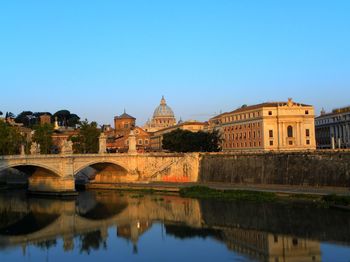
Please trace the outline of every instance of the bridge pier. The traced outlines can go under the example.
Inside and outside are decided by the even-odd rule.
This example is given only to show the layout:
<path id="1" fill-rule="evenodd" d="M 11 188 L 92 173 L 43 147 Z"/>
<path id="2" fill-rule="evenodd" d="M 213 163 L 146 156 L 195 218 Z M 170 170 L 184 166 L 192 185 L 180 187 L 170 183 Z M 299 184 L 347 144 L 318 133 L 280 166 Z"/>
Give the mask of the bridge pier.
<path id="1" fill-rule="evenodd" d="M 30 177 L 28 183 L 28 192 L 31 194 L 47 195 L 64 196 L 73 195 L 77 195 L 77 192 L 75 190 L 75 182 L 73 178 L 73 177 L 66 178 L 56 177 L 37 177 L 33 176 L 35 177 Z"/>

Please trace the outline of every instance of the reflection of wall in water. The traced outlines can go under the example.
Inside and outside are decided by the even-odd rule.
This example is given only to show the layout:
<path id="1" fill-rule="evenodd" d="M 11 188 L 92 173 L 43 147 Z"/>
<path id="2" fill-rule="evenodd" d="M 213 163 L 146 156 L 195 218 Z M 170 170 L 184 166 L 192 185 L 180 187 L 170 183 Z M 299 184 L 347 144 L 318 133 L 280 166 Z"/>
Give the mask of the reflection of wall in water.
<path id="1" fill-rule="evenodd" d="M 280 261 L 287 262 L 317 261 L 321 261 L 320 243 L 317 241 L 308 240 L 285 235 L 276 235 L 269 233 L 255 230 L 235 229 L 223 229 L 223 235 L 224 241 L 230 249 L 250 256 L 263 261 L 279 262 Z"/>

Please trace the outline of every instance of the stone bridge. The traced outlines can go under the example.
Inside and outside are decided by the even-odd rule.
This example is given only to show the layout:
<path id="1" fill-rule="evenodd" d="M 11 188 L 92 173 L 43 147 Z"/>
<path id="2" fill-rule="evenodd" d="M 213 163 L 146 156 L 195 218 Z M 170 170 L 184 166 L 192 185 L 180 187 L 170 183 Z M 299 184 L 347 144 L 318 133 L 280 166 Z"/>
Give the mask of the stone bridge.
<path id="1" fill-rule="evenodd" d="M 78 174 L 82 174 L 87 168 L 93 168 L 96 172 L 93 183 L 123 183 L 159 181 L 186 182 L 194 182 L 198 180 L 199 166 L 199 153 L 183 154 L 153 153 L 145 154 L 105 154 L 80 154 L 58 155 L 28 155 L 6 156 L 0 157 L 0 173 L 12 168 L 16 169 L 29 175 L 28 183 L 29 185 L 29 191 L 38 192 L 43 192 L 66 193 L 75 191 L 75 180 Z"/>

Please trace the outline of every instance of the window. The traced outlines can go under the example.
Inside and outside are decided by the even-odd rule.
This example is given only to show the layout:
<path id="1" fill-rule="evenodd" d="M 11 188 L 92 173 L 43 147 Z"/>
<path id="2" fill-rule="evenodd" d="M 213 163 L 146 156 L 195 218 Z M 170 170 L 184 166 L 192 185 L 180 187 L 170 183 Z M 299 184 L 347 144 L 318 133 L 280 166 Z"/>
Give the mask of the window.
<path id="1" fill-rule="evenodd" d="M 298 239 L 294 238 L 292 240 L 293 246 L 297 246 L 298 244 Z"/>
<path id="2" fill-rule="evenodd" d="M 138 142 L 139 145 L 142 145 L 143 143 L 142 139 L 139 139 Z"/>
<path id="3" fill-rule="evenodd" d="M 289 145 L 293 145 L 293 141 L 289 141 Z"/>
<path id="4" fill-rule="evenodd" d="M 287 136 L 290 138 L 294 137 L 293 136 L 293 127 L 292 126 L 288 126 L 287 129 Z"/>
<path id="5" fill-rule="evenodd" d="M 273 141 L 270 141 L 270 146 L 273 146 Z"/>
<path id="6" fill-rule="evenodd" d="M 310 145 L 310 140 L 306 140 L 306 144 L 309 145 Z"/>
<path id="7" fill-rule="evenodd" d="M 308 115 L 309 113 L 309 111 L 307 110 L 305 110 L 305 115 Z"/>
<path id="8" fill-rule="evenodd" d="M 128 128 L 129 127 L 128 123 L 125 123 L 124 126 L 124 128 Z"/>
<path id="9" fill-rule="evenodd" d="M 269 130 L 269 137 L 272 138 L 273 138 L 273 130 Z"/>
<path id="10" fill-rule="evenodd" d="M 309 137 L 310 135 L 310 130 L 308 129 L 306 129 L 306 137 Z"/>
<path id="11" fill-rule="evenodd" d="M 272 111 L 268 111 L 268 115 L 272 115 Z"/>
<path id="12" fill-rule="evenodd" d="M 149 140 L 147 138 L 145 141 L 146 146 L 147 145 L 149 144 Z"/>

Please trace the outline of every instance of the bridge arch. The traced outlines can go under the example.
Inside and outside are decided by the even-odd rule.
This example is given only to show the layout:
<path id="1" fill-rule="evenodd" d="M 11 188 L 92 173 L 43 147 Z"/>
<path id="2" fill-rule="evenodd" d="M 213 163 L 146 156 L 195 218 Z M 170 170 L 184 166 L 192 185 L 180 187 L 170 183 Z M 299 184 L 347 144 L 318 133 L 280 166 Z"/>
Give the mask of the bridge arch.
<path id="1" fill-rule="evenodd" d="M 121 182 L 126 178 L 129 173 L 129 171 L 119 163 L 112 161 L 98 160 L 100 161 L 91 161 L 82 165 L 75 169 L 74 176 L 76 180 L 83 180 L 84 177 L 90 181 L 106 183 L 110 183 Z"/>
<path id="2" fill-rule="evenodd" d="M 0 172 L 4 171 L 8 169 L 15 169 L 28 175 L 29 176 L 35 176 L 56 177 L 60 177 L 60 172 L 57 170 L 49 166 L 43 164 L 37 163 L 13 163 L 15 164 L 11 164 L 0 167 Z"/>

